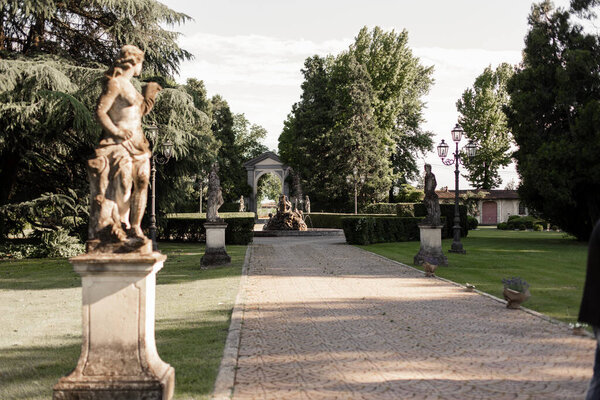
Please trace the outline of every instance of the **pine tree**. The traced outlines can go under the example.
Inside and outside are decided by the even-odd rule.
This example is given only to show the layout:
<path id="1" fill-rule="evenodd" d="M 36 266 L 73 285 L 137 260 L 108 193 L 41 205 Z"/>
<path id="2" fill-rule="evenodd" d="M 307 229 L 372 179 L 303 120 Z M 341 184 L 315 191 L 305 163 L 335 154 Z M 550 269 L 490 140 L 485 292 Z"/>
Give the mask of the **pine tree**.
<path id="1" fill-rule="evenodd" d="M 163 27 L 181 24 L 190 19 L 187 15 L 175 11 L 155 0 L 86 0 L 82 1 L 32 0 L 4 0 L 0 5 L 0 50 L 10 53 L 31 54 L 40 53 L 55 54 L 71 58 L 80 63 L 93 61 L 106 65 L 111 64 L 123 44 L 133 44 L 145 51 L 146 74 L 172 75 L 177 72 L 181 61 L 191 58 L 191 54 L 178 46 L 176 42 L 179 34 Z"/>

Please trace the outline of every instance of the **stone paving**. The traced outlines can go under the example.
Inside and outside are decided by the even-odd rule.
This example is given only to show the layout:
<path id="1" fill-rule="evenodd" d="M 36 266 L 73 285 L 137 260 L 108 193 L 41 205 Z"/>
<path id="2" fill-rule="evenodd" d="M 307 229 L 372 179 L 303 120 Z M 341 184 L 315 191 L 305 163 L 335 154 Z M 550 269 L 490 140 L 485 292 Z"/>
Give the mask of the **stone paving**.
<path id="1" fill-rule="evenodd" d="M 425 278 L 423 273 L 384 259 L 343 243 L 343 238 L 255 238 L 245 289 L 245 307 L 233 396 L 235 400 L 260 399 L 582 399 L 591 375 L 595 343 L 592 338 L 573 336 L 565 325 L 552 323 L 519 310 L 508 310 L 499 302 L 434 278 Z"/>

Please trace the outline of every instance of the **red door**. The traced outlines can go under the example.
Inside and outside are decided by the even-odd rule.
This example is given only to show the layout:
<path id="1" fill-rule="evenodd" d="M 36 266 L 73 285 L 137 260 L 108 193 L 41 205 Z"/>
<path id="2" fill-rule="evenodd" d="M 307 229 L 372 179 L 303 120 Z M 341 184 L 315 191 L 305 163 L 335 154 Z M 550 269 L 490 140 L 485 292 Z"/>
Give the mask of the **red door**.
<path id="1" fill-rule="evenodd" d="M 483 203 L 482 210 L 482 224 L 491 224 L 489 225 L 497 224 L 497 203 L 493 201 L 487 201 Z"/>

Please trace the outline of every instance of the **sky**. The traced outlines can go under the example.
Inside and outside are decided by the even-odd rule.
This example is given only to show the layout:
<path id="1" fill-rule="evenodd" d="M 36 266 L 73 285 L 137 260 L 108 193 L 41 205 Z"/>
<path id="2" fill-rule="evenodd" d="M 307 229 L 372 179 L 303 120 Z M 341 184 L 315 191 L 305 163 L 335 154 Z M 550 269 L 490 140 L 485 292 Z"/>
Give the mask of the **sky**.
<path id="1" fill-rule="evenodd" d="M 425 99 L 424 128 L 435 134 L 435 146 L 443 139 L 451 143 L 450 132 L 457 122 L 456 102 L 463 92 L 488 65 L 495 67 L 502 62 L 519 63 L 527 28 L 527 18 L 534 1 L 524 0 L 373 0 L 367 1 L 347 0 L 226 0 L 214 1 L 160 0 L 174 10 L 188 14 L 194 20 L 173 28 L 183 34 L 177 43 L 194 55 L 194 59 L 182 63 L 177 81 L 182 83 L 191 77 L 204 80 L 209 96 L 220 94 L 226 99 L 233 113 L 244 113 L 250 121 L 266 128 L 268 135 L 264 144 L 276 151 L 283 124 L 294 103 L 300 99 L 302 78 L 301 69 L 306 58 L 315 55 L 337 54 L 347 49 L 363 26 L 370 28 L 378 26 L 386 30 L 408 31 L 410 46 L 423 65 L 434 67 L 434 84 Z M 433 151 L 419 159 L 419 165 L 429 162 L 437 178 L 438 187 L 454 188 L 454 167 L 444 166 Z M 503 180 L 500 189 L 511 181 L 518 183 L 518 177 L 513 164 L 499 172 Z M 568 6 L 568 0 L 554 0 L 556 6 Z M 465 179 L 461 178 L 460 188 L 470 187 Z"/>

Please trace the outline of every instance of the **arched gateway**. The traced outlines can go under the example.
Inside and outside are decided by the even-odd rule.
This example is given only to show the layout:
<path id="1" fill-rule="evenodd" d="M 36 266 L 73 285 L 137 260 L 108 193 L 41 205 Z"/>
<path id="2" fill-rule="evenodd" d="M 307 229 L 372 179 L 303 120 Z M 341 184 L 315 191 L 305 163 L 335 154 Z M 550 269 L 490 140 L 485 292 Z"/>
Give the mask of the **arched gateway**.
<path id="1" fill-rule="evenodd" d="M 272 173 L 280 179 L 281 183 L 281 192 L 286 195 L 289 195 L 289 189 L 287 184 L 285 184 L 285 178 L 287 177 L 290 168 L 282 163 L 277 155 L 272 152 L 266 152 L 255 158 L 250 160 L 243 164 L 247 171 L 247 182 L 252 188 L 252 195 L 248 207 L 249 211 L 257 212 L 257 201 L 256 203 L 257 186 L 259 178 L 266 173 Z"/>

